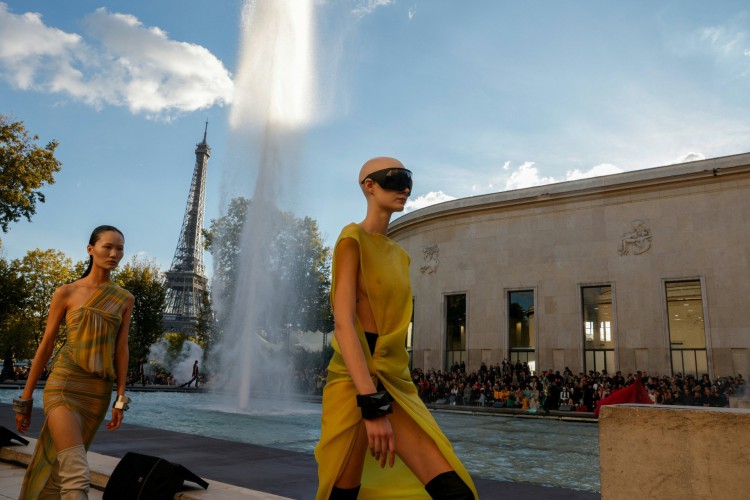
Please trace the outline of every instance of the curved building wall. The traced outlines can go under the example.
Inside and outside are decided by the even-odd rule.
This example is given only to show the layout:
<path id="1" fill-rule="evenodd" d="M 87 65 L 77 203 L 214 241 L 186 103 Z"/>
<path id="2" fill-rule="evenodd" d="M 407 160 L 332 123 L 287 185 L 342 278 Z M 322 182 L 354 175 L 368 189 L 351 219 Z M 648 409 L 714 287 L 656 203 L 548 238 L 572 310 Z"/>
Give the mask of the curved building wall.
<path id="1" fill-rule="evenodd" d="M 741 373 L 746 376 L 750 361 L 750 277 L 748 257 L 750 238 L 750 154 L 745 154 L 457 200 L 421 209 L 394 220 L 388 234 L 412 255 L 411 274 L 415 304 L 412 344 L 413 366 L 424 368 L 445 368 L 454 362 L 464 361 L 470 370 L 508 358 L 531 361 L 536 370 L 571 368 L 575 372 L 587 370 L 670 372 L 708 373 L 713 377 Z M 522 320 L 516 321 L 518 307 L 525 311 Z M 511 306 L 516 297 L 529 300 Z M 519 341 L 527 349 L 517 349 Z"/>

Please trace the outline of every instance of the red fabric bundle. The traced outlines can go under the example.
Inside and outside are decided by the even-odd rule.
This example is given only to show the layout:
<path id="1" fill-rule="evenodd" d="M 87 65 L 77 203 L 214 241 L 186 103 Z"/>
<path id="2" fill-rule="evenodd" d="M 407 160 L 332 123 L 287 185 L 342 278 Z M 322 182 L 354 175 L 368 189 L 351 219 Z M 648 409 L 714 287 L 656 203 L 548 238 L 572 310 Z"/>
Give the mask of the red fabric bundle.
<path id="1" fill-rule="evenodd" d="M 653 402 L 649 396 L 646 389 L 641 382 L 640 378 L 636 378 L 635 382 L 632 384 L 614 392 L 609 396 L 599 401 L 594 412 L 596 417 L 599 417 L 600 406 L 607 405 L 628 403 L 647 404 L 653 404 Z"/>

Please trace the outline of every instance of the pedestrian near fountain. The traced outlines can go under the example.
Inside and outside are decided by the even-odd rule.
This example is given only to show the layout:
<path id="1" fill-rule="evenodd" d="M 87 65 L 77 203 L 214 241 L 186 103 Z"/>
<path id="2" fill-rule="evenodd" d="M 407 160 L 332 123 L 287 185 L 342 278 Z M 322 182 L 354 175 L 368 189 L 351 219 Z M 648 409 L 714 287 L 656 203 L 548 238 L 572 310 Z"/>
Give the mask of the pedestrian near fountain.
<path id="1" fill-rule="evenodd" d="M 411 173 L 397 159 L 381 157 L 366 161 L 359 174 L 359 183 L 367 201 L 367 213 L 363 222 L 349 224 L 343 229 L 334 249 L 331 294 L 335 325 L 334 354 L 328 367 L 328 376 L 323 395 L 321 439 L 315 450 L 319 476 L 317 499 L 396 498 L 475 499 L 477 495 L 470 476 L 455 454 L 451 445 L 420 398 L 409 371 L 405 341 L 412 315 L 412 295 L 409 276 L 409 255 L 385 234 L 393 212 L 401 212 L 412 189 Z"/>
<path id="2" fill-rule="evenodd" d="M 25 475 L 19 498 L 23 500 L 41 498 L 61 498 L 67 500 L 88 499 L 90 476 L 86 452 L 109 408 L 114 380 L 117 386 L 117 397 L 112 409 L 112 418 L 106 426 L 110 432 L 119 428 L 129 401 L 125 394 L 128 360 L 128 329 L 135 299 L 130 293 L 109 280 L 112 273 L 124 254 L 124 235 L 113 226 L 100 226 L 93 230 L 88 246 L 89 266 L 80 279 L 60 287 L 53 293 L 46 329 L 33 361 L 27 382 L 20 398 L 14 398 L 13 406 L 16 413 L 16 428 L 24 434 L 30 426 L 33 392 L 52 353 L 59 328 L 64 319 L 67 329 L 67 340 L 53 362 L 51 374 L 46 382 L 43 396 L 45 419 L 32 458 Z"/>
<path id="3" fill-rule="evenodd" d="M 195 381 L 195 386 L 197 390 L 199 383 L 199 363 L 196 359 L 192 368 L 192 378 L 187 382 L 180 387 L 182 387 L 186 386 L 189 388 L 192 382 Z"/>

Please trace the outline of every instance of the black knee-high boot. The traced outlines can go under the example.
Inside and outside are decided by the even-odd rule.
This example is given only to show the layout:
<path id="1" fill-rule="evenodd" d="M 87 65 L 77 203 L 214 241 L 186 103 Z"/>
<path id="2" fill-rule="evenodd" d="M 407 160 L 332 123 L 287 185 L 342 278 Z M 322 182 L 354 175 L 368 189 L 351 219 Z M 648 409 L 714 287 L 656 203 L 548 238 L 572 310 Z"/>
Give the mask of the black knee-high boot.
<path id="1" fill-rule="evenodd" d="M 329 497 L 329 500 L 356 500 L 360 489 L 361 484 L 353 488 L 342 489 L 334 486 Z"/>
<path id="2" fill-rule="evenodd" d="M 471 490 L 455 471 L 447 471 L 436 476 L 425 485 L 425 489 L 433 500 L 474 500 L 474 495 Z"/>

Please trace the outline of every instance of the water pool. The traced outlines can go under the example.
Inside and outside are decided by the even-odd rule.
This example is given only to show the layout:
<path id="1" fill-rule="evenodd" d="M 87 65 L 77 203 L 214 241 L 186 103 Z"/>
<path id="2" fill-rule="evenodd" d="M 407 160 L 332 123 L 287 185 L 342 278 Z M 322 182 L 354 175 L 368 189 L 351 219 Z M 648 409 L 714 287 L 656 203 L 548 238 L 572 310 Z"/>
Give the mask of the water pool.
<path id="1" fill-rule="evenodd" d="M 441 428 L 451 441 L 458 455 L 472 475 L 490 479 L 522 482 L 599 492 L 599 472 L 598 431 L 596 424 L 540 419 L 511 418 L 506 416 L 461 414 L 437 411 L 433 413 Z M 301 452 L 312 453 L 319 437 L 320 425 L 320 404 L 292 401 L 277 402 L 267 399 L 258 399 L 250 402 L 254 409 L 242 410 L 226 405 L 224 396 L 212 393 L 156 392 L 132 392 L 133 403 L 126 416 L 127 423 Z M 0 402 L 10 403 L 16 391 L 0 390 Z M 40 405 L 42 399 L 38 396 L 35 404 Z"/>

